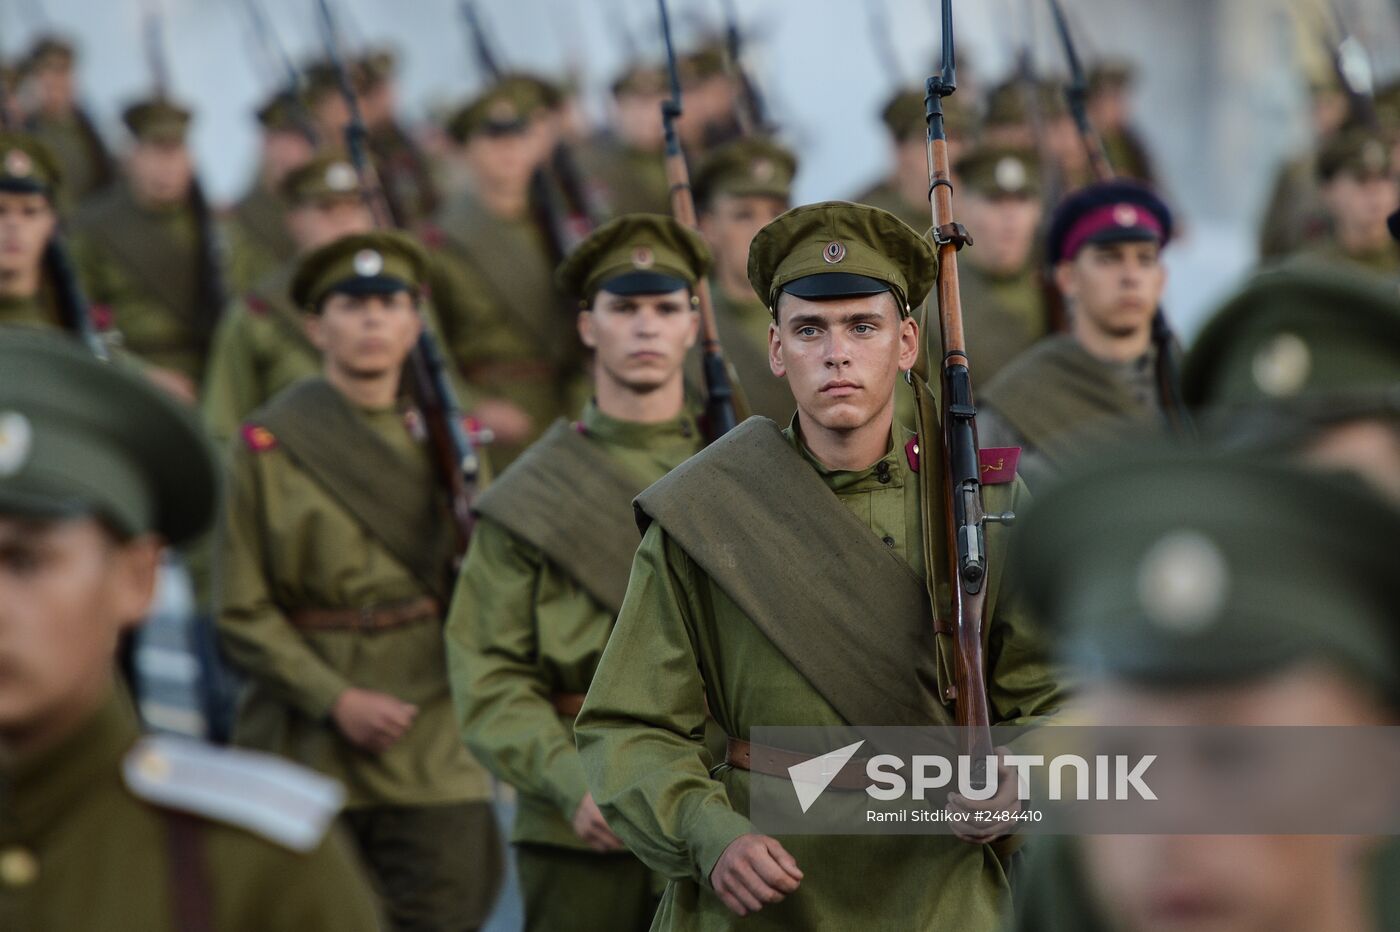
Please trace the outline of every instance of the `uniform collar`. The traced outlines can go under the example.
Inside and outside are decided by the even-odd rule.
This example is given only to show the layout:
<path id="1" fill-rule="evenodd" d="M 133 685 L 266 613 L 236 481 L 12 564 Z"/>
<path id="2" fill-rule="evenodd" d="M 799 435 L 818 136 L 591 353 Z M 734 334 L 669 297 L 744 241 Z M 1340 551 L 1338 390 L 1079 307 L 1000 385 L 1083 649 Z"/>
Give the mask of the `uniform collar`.
<path id="1" fill-rule="evenodd" d="M 140 735 L 135 712 L 130 700 L 121 688 L 113 687 L 105 702 L 84 724 L 54 748 L 9 768 L 0 768 L 0 835 L 34 836 L 70 808 L 94 786 L 117 772 L 121 758 Z"/>
<path id="2" fill-rule="evenodd" d="M 605 414 L 599 410 L 595 401 L 590 399 L 585 406 L 579 424 L 582 433 L 602 442 L 630 448 L 645 449 L 671 440 L 690 440 L 700 435 L 694 416 L 684 409 L 680 415 L 670 420 L 654 423 L 644 423 L 622 420 Z"/>
<path id="3" fill-rule="evenodd" d="M 877 491 L 903 487 L 904 481 L 904 443 L 899 441 L 900 428 L 896 420 L 891 429 L 890 445 L 885 455 L 870 467 L 860 470 L 838 470 L 825 466 L 807 447 L 802 437 L 798 417 L 795 413 L 784 435 L 796 448 L 833 492 L 840 494 Z"/>

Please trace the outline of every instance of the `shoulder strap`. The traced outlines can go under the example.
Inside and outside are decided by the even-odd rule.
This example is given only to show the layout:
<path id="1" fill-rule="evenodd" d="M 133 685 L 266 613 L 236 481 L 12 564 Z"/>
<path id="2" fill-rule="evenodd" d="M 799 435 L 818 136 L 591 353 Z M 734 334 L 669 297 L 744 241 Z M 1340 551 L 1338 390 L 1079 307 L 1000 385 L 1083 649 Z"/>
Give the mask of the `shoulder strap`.
<path id="1" fill-rule="evenodd" d="M 447 576 L 453 553 L 453 532 L 428 461 L 409 462 L 367 427 L 338 392 L 322 378 L 308 378 L 286 390 L 249 420 L 251 424 L 269 431 L 282 449 L 402 564 L 444 605 L 451 592 Z"/>
<path id="2" fill-rule="evenodd" d="M 949 717 L 937 697 L 938 682 L 932 614 L 922 580 L 839 501 L 770 420 L 754 416 L 646 490 L 636 501 L 638 523 L 644 528 L 654 520 L 702 568 L 847 722 L 864 725 L 945 723 Z"/>
<path id="3" fill-rule="evenodd" d="M 213 899 L 206 859 L 204 854 L 201 822 L 187 813 L 167 809 L 162 812 L 166 826 L 167 834 L 171 889 L 176 927 L 181 932 L 213 932 Z"/>
<path id="4" fill-rule="evenodd" d="M 620 610 L 639 540 L 630 505 L 642 486 L 596 445 L 583 437 L 572 424 L 559 420 L 478 499 L 475 510 L 542 551 L 614 615 Z"/>
<path id="5" fill-rule="evenodd" d="M 319 846 L 344 803 L 344 791 L 339 782 L 272 755 L 210 745 L 200 741 L 172 736 L 148 736 L 141 739 L 123 759 L 122 772 L 126 786 L 138 799 L 192 818 L 232 825 L 295 852 L 308 852 Z"/>

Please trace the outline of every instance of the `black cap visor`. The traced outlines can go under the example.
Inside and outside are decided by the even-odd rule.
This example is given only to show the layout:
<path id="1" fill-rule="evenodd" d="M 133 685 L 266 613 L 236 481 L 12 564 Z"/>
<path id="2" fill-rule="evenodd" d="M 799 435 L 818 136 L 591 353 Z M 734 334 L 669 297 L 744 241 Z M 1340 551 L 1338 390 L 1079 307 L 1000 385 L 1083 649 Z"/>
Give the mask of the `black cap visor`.
<path id="1" fill-rule="evenodd" d="M 414 286 L 398 277 L 379 275 L 377 276 L 359 276 L 338 282 L 327 289 L 326 296 L 339 293 L 354 296 L 389 295 L 404 291 L 414 291 Z"/>
<path id="2" fill-rule="evenodd" d="M 782 290 L 795 296 L 810 300 L 818 300 L 845 297 L 863 297 L 892 291 L 893 287 L 890 283 L 868 276 L 852 273 L 833 272 L 810 275 L 796 279 L 783 286 Z"/>
<path id="3" fill-rule="evenodd" d="M 689 284 L 685 279 L 659 272 L 643 271 L 632 271 L 609 279 L 599 284 L 597 291 L 606 291 L 612 294 L 622 296 L 656 295 L 669 294 L 689 288 Z"/>
<path id="4" fill-rule="evenodd" d="M 8 178 L 0 178 L 0 193 L 23 194 L 40 194 L 47 197 L 51 194 L 48 187 L 33 179 L 27 178 L 10 177 Z"/>

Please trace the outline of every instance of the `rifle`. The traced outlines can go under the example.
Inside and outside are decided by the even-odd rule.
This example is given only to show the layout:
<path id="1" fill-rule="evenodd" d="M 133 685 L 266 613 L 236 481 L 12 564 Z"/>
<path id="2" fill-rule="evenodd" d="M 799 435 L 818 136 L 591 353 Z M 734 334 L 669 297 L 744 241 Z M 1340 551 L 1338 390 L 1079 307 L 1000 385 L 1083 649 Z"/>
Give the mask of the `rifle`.
<path id="1" fill-rule="evenodd" d="M 222 243 L 212 208 L 197 176 L 191 179 L 189 198 L 198 231 L 197 260 L 197 289 L 195 315 L 197 337 L 206 353 L 216 325 L 227 303 L 222 264 Z M 149 69 L 157 99 L 169 102 L 171 85 L 170 72 L 164 50 L 162 17 L 157 5 L 158 0 L 151 0 L 144 9 L 143 40 Z"/>
<path id="2" fill-rule="evenodd" d="M 941 436 L 934 436 L 933 393 L 927 382 L 929 361 L 925 352 L 911 377 L 917 397 L 918 446 L 924 451 L 942 450 L 944 470 L 924 469 L 920 475 L 924 520 L 925 552 L 931 556 L 939 551 L 933 537 L 939 524 L 945 529 L 954 630 L 955 718 L 962 732 L 963 750 L 980 770 L 993 752 L 982 633 L 985 623 L 988 573 L 984 526 L 987 522 L 1011 523 L 1015 515 L 984 513 L 973 393 L 964 332 L 957 262 L 958 250 L 973 243 L 967 229 L 955 219 L 943 100 L 956 92 L 956 67 L 951 0 L 942 0 L 942 71 L 926 81 L 927 158 L 933 233 L 939 259 L 937 297 L 943 347 Z M 945 511 L 941 517 L 930 512 L 940 501 Z M 935 616 L 939 610 L 936 596 L 933 601 Z M 929 583 L 936 577 L 930 568 Z"/>
<path id="3" fill-rule="evenodd" d="M 319 145 L 318 134 L 311 116 L 306 107 L 303 97 L 303 82 L 301 73 L 284 46 L 280 41 L 259 0 L 245 0 L 244 7 L 247 12 L 254 40 L 263 60 L 259 71 L 271 71 L 279 69 L 283 72 L 287 91 L 291 96 L 293 112 L 298 129 L 315 148 Z"/>
<path id="4" fill-rule="evenodd" d="M 1060 0 L 1049 0 L 1071 73 L 1071 80 L 1066 89 L 1066 98 L 1087 151 L 1096 179 L 1101 182 L 1113 180 L 1117 176 L 1107 155 L 1101 138 L 1089 120 L 1087 110 L 1087 79 L 1076 49 Z M 1175 337 L 1160 305 L 1152 321 L 1152 340 L 1157 352 L 1156 373 L 1159 395 L 1168 420 L 1178 433 L 1188 433 L 1191 427 L 1180 386 L 1180 377 L 1175 358 Z"/>
<path id="5" fill-rule="evenodd" d="M 482 463 L 463 424 L 463 416 L 441 352 L 434 337 L 425 325 L 408 360 L 410 381 L 424 420 L 438 478 L 447 495 L 456 536 L 456 556 L 459 561 L 465 553 L 474 527 L 473 507 Z M 350 121 L 345 130 L 347 148 L 377 227 L 388 228 L 396 227 L 376 171 L 368 152 L 365 129 L 340 46 L 338 29 L 328 0 L 317 0 L 327 57 L 335 69 L 340 89 L 349 110 Z"/>
<path id="6" fill-rule="evenodd" d="M 743 63 L 742 54 L 744 41 L 734 0 L 721 0 L 725 22 L 725 56 L 727 69 L 737 80 L 739 87 L 739 97 L 736 115 L 742 134 L 746 136 L 764 132 L 770 127 L 769 116 L 762 93 Z"/>
<path id="7" fill-rule="evenodd" d="M 561 137 L 556 143 L 546 165 L 541 165 L 531 177 L 530 200 L 537 223 L 547 236 L 552 257 L 556 263 L 561 262 L 599 224 L 600 213 L 595 207 L 568 145 Z M 459 6 L 479 73 L 492 83 L 499 80 L 505 75 L 499 58 L 495 55 L 473 0 L 460 0 Z"/>
<path id="8" fill-rule="evenodd" d="M 109 356 L 107 345 L 97 333 L 92 321 L 90 307 L 59 229 L 55 228 L 46 244 L 42 257 L 43 272 L 51 290 L 60 323 L 97 358 L 107 360 Z M 18 131 L 11 123 L 10 116 L 14 112 L 9 83 L 0 80 L 0 126 L 7 132 Z"/>
<path id="9" fill-rule="evenodd" d="M 672 214 L 678 222 L 692 230 L 699 228 L 685 154 L 680 144 L 676 123 L 683 113 L 682 96 L 677 60 L 673 45 L 667 0 L 658 0 L 663 37 L 668 61 L 671 96 L 661 104 L 665 143 L 665 163 L 671 194 Z M 696 282 L 695 292 L 701 324 L 702 365 L 706 391 L 706 424 L 711 442 L 736 426 L 738 421 L 733 386 L 720 342 L 708 280 L 703 277 Z"/>

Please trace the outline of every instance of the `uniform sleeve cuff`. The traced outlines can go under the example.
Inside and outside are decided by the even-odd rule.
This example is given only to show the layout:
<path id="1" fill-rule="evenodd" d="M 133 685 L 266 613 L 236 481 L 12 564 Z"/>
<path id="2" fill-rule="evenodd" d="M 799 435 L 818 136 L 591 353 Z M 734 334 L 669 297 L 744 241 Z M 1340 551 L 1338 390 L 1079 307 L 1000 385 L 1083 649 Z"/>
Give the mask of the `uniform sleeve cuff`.
<path id="1" fill-rule="evenodd" d="M 297 704 L 303 712 L 315 720 L 320 721 L 329 719 L 334 706 L 341 694 L 352 686 L 348 681 L 329 670 L 308 673 L 300 688 L 301 696 Z"/>
<path id="2" fill-rule="evenodd" d="M 579 755 L 576 750 L 561 756 L 557 762 L 555 772 L 551 774 L 549 780 L 554 801 L 561 809 L 565 818 L 571 820 L 582 801 L 589 791 Z"/>
<path id="3" fill-rule="evenodd" d="M 691 845 L 699 881 L 710 888 L 710 875 L 722 854 L 733 841 L 743 835 L 757 832 L 750 820 L 724 804 L 715 804 L 703 815 Z"/>

